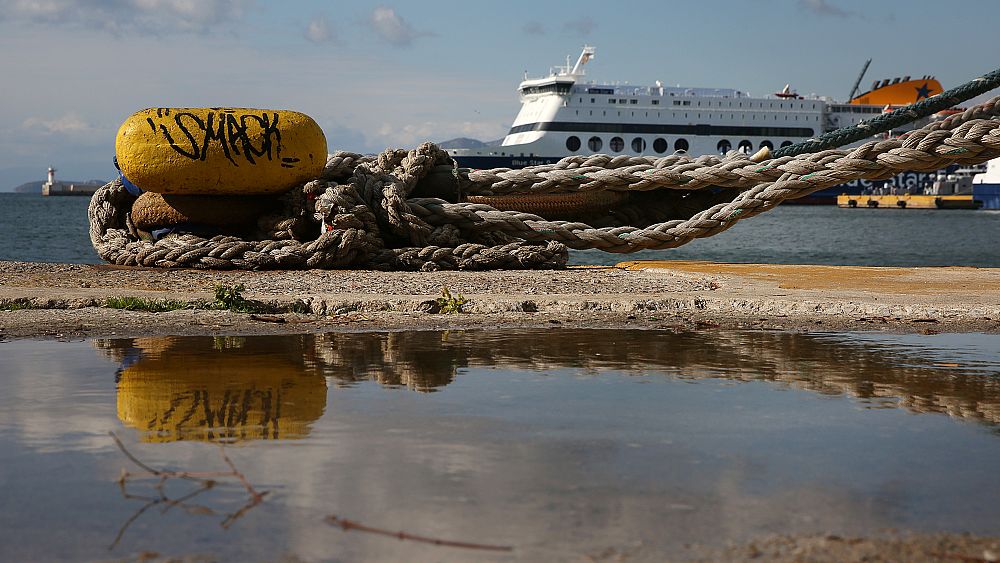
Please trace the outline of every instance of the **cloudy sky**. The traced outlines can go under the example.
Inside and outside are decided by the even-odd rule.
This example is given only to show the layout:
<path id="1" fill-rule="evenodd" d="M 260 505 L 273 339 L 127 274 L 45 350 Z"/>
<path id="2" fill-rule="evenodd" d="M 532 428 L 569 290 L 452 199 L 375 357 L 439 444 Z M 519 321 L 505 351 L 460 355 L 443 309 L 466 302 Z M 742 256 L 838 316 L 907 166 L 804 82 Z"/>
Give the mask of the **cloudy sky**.
<path id="1" fill-rule="evenodd" d="M 658 79 L 669 84 L 739 88 L 755 94 L 771 93 L 789 82 L 801 92 L 846 97 L 865 59 L 874 59 L 863 84 L 888 76 L 935 74 L 947 88 L 999 67 L 995 22 L 1000 21 L 1000 3 L 993 0 L 957 0 L 946 5 L 928 0 L 771 0 L 696 2 L 651 1 L 491 2 L 431 0 L 423 3 L 299 0 L 279 3 L 255 0 L 0 0 L 0 191 L 43 176 L 48 165 L 57 166 L 63 179 L 111 178 L 114 134 L 125 117 L 144 107 L 233 106 L 293 109 L 312 115 L 327 134 L 330 148 L 373 153 L 389 146 L 409 147 L 425 140 L 439 141 L 461 136 L 490 140 L 503 136 L 519 107 L 515 89 L 525 72 L 538 77 L 589 42 L 599 50 L 588 70 L 592 79 L 648 84 Z"/>

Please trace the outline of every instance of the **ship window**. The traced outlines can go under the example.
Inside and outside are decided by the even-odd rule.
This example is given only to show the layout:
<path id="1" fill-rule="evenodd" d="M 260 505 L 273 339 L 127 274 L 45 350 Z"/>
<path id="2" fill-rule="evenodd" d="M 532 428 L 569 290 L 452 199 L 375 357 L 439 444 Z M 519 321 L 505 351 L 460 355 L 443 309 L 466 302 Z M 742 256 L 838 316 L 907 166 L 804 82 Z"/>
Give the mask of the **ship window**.
<path id="1" fill-rule="evenodd" d="M 633 151 L 637 153 L 642 153 L 646 147 L 646 143 L 644 139 L 637 137 L 632 140 L 631 145 Z"/>
<path id="2" fill-rule="evenodd" d="M 652 101 L 652 105 L 659 105 L 659 100 L 655 99 L 653 100 Z"/>
<path id="3" fill-rule="evenodd" d="M 595 100 L 595 98 L 591 98 L 590 101 L 591 103 L 595 103 L 596 98 Z"/>
<path id="4" fill-rule="evenodd" d="M 620 137 L 615 136 L 611 139 L 609 143 L 609 147 L 612 151 L 617 152 L 621 152 L 624 147 L 624 140 Z"/>
<path id="5" fill-rule="evenodd" d="M 609 104 L 614 104 L 616 103 L 616 99 L 614 98 L 609 98 L 608 100 Z"/>
<path id="6" fill-rule="evenodd" d="M 654 139 L 652 146 L 654 151 L 661 154 L 667 150 L 668 145 L 665 139 L 661 138 Z"/>
<path id="7" fill-rule="evenodd" d="M 595 152 L 600 151 L 603 145 L 601 138 L 594 136 L 588 139 L 588 147 L 591 151 Z"/>
<path id="8" fill-rule="evenodd" d="M 685 139 L 681 138 L 675 141 L 674 146 L 675 151 L 687 151 L 689 148 L 689 143 Z"/>
<path id="9" fill-rule="evenodd" d="M 717 150 L 720 154 L 724 155 L 729 152 L 732 148 L 731 144 L 728 140 L 722 139 L 717 145 Z"/>
<path id="10" fill-rule="evenodd" d="M 748 140 L 742 140 L 738 145 L 738 150 L 743 153 L 749 155 L 752 150 L 752 143 Z"/>
<path id="11" fill-rule="evenodd" d="M 791 146 L 793 143 L 791 141 L 785 140 L 780 145 L 780 147 L 784 147 Z"/>
<path id="12" fill-rule="evenodd" d="M 581 142 L 578 136 L 569 136 L 566 141 L 566 148 L 571 151 L 574 152 L 580 149 L 581 145 Z"/>
<path id="13" fill-rule="evenodd" d="M 674 100 L 673 103 L 673 105 L 677 106 L 681 105 L 681 101 L 679 100 Z"/>
<path id="14" fill-rule="evenodd" d="M 768 148 L 769 150 L 773 150 L 773 143 L 768 140 L 763 140 L 760 144 L 759 148 Z"/>
<path id="15" fill-rule="evenodd" d="M 625 104 L 627 103 L 627 99 L 619 99 L 619 103 L 621 104 Z"/>
<path id="16" fill-rule="evenodd" d="M 638 100 L 636 99 L 630 99 L 629 102 L 631 104 L 637 104 L 638 102 Z"/>

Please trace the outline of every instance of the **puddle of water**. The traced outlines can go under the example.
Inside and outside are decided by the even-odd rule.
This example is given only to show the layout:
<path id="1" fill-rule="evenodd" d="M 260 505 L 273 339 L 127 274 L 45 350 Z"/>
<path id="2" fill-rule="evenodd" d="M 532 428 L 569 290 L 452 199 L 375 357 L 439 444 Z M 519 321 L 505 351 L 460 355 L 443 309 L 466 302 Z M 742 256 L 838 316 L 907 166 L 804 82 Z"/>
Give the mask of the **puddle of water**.
<path id="1" fill-rule="evenodd" d="M 996 534 L 1000 513 L 1000 336 L 837 334 L 553 330 L 504 332 L 415 332 L 246 337 L 168 337 L 70 342 L 17 341 L 0 344 L 0 560 L 115 559 L 151 552 L 167 555 L 207 554 L 225 559 L 271 560 L 291 555 L 307 560 L 400 559 L 416 560 L 629 558 L 638 560 L 685 554 L 685 544 L 742 541 L 767 533 L 872 534 L 886 528 Z M 513 547 L 511 553 L 439 547 L 336 528 L 324 521 L 329 514 L 386 530 L 444 539 Z M 159 490 L 117 447 L 107 432 L 114 431 L 139 462 L 171 471 L 212 472 L 213 487 L 201 491 L 202 481 L 168 478 Z M 255 490 L 268 492 L 258 505 L 226 463 L 227 456 Z M 123 469 L 129 472 L 124 495 L 117 482 Z"/>

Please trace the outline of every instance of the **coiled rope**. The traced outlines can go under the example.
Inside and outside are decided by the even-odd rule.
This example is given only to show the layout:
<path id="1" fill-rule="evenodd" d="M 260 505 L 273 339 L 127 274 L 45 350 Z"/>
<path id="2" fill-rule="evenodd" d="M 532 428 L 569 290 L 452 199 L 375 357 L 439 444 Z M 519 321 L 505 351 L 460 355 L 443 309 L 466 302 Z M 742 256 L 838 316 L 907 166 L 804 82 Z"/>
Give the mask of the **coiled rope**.
<path id="1" fill-rule="evenodd" d="M 134 199 L 117 180 L 99 189 L 89 207 L 91 241 L 100 256 L 111 264 L 226 269 L 366 268 L 402 270 L 556 268 L 565 266 L 569 249 L 598 249 L 621 253 L 678 247 L 694 239 L 715 235 L 786 200 L 857 179 L 880 180 L 904 171 L 933 171 L 952 165 L 979 164 L 1000 155 L 999 97 L 894 139 L 871 141 L 849 151 L 826 149 L 806 154 L 780 156 L 759 162 L 735 150 L 724 157 L 673 155 L 661 158 L 598 155 L 567 157 L 555 164 L 521 169 L 455 170 L 462 201 L 410 196 L 417 184 L 436 167 L 454 164 L 444 151 L 428 142 L 409 152 L 392 148 L 373 158 L 341 151 L 330 156 L 322 177 L 284 195 L 284 212 L 261 220 L 261 230 L 268 238 L 249 240 L 228 236 L 205 238 L 189 234 L 172 236 L 154 242 L 141 240 L 128 214 Z M 474 199 L 596 191 L 627 192 L 627 201 L 587 220 L 549 220 L 525 211 L 502 210 Z M 306 226 L 322 232 L 315 240 L 297 240 L 294 235 Z M 949 97 L 947 107 L 964 100 Z M 962 95 L 974 96 L 977 89 L 966 89 Z"/>

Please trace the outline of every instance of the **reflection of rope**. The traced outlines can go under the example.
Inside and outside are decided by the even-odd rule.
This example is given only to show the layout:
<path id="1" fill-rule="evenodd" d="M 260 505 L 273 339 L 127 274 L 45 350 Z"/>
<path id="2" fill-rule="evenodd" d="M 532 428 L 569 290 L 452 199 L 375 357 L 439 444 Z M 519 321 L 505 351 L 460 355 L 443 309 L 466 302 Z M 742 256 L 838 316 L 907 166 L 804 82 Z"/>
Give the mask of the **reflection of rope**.
<path id="1" fill-rule="evenodd" d="M 232 269 L 284 269 L 366 267 L 384 269 L 451 269 L 551 268 L 566 265 L 566 247 L 621 252 L 671 248 L 724 231 L 742 219 L 764 212 L 784 201 L 857 179 L 885 179 L 906 170 L 930 171 L 956 164 L 980 163 L 1000 155 L 999 97 L 984 104 L 914 131 L 902 138 L 868 142 L 850 151 L 830 150 L 758 161 L 734 151 L 722 158 L 674 155 L 660 159 L 605 156 L 570 157 L 551 165 L 514 170 L 500 169 L 455 173 L 466 195 L 488 197 L 516 194 L 574 193 L 600 190 L 636 193 L 637 200 L 626 202 L 598 227 L 575 221 L 551 220 L 523 211 L 501 211 L 488 204 L 412 197 L 411 192 L 434 167 L 452 163 L 446 152 L 427 142 L 413 151 L 387 150 L 373 159 L 345 152 L 332 155 L 322 176 L 287 198 L 292 208 L 288 220 L 272 216 L 265 231 L 282 234 L 280 239 L 246 240 L 230 236 L 204 238 L 189 234 L 169 237 L 153 242 L 139 240 L 128 213 L 135 199 L 117 180 L 101 188 L 92 199 L 89 212 L 92 244 L 103 259 L 122 265 Z M 708 188 L 728 188 L 739 195 L 704 201 L 709 206 L 686 219 L 667 218 L 679 208 L 677 199 Z M 320 234 L 315 240 L 297 241 L 295 222 L 311 218 Z M 656 198 L 641 198 L 638 192 L 657 190 Z"/>
<path id="2" fill-rule="evenodd" d="M 477 332 L 334 333 L 302 336 L 307 369 L 345 383 L 371 380 L 390 387 L 402 386 L 419 391 L 431 391 L 452 383 L 461 368 L 526 369 L 545 372 L 574 367 L 593 373 L 612 370 L 636 374 L 665 373 L 682 380 L 720 379 L 736 381 L 769 381 L 822 394 L 844 394 L 864 400 L 899 400 L 895 404 L 914 412 L 946 414 L 1000 424 L 1000 374 L 972 377 L 954 370 L 901 366 L 881 348 L 871 350 L 863 345 L 827 341 L 800 335 L 738 333 L 730 335 L 666 334 L 654 331 L 633 333 L 618 341 L 598 331 L 553 331 L 541 340 L 532 332 L 485 339 Z M 711 366 L 755 366 L 755 370 L 718 369 Z"/>

